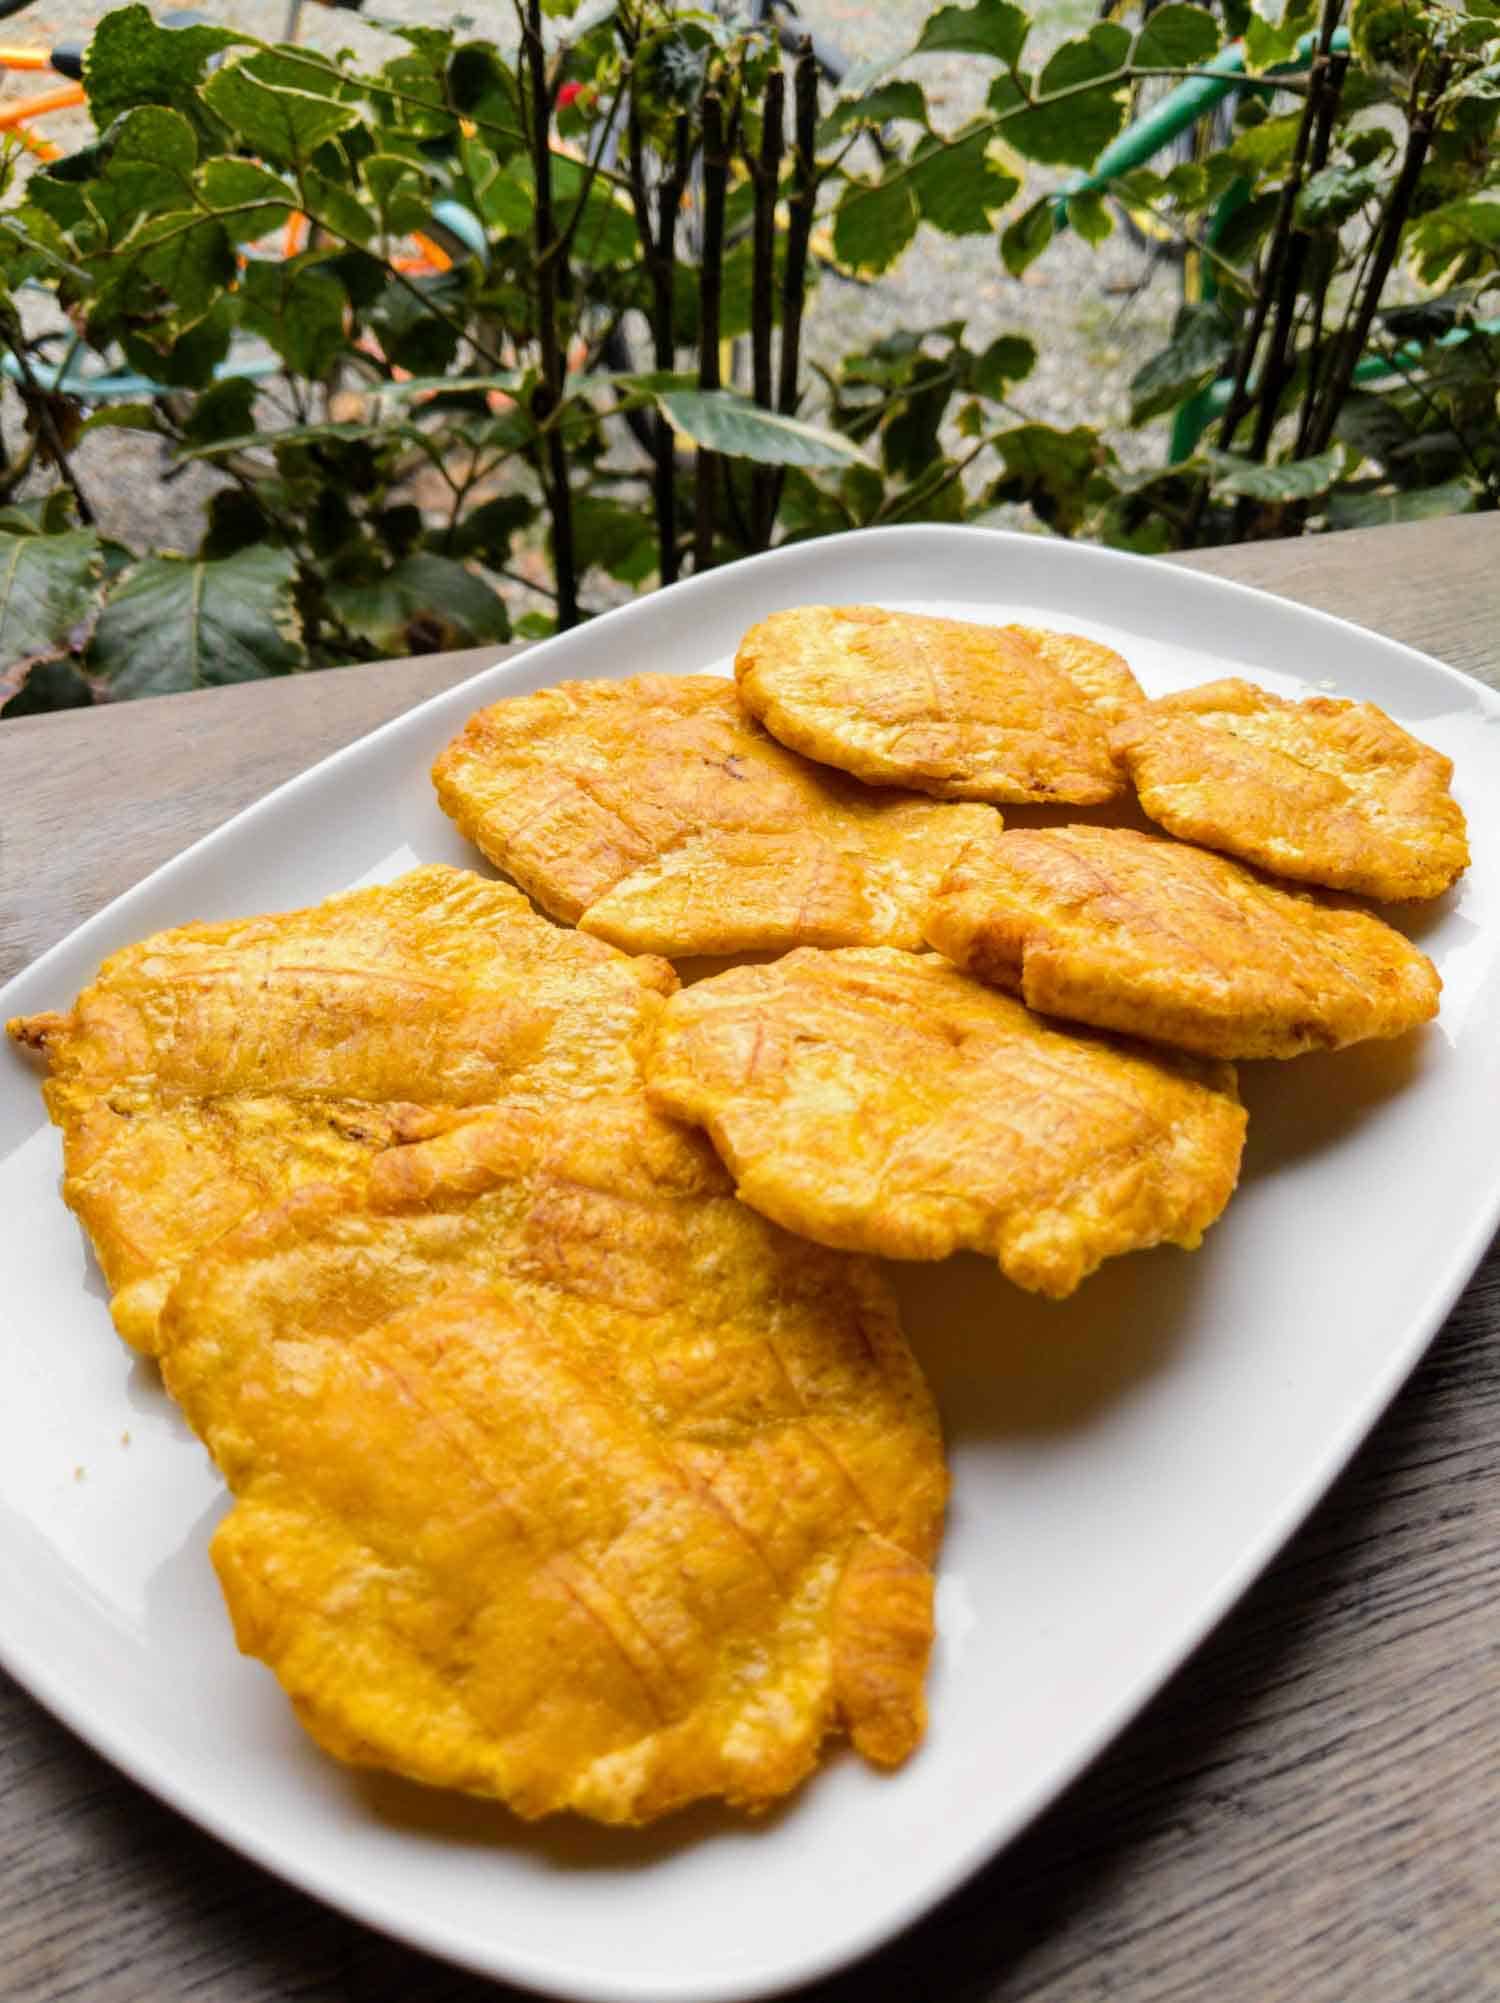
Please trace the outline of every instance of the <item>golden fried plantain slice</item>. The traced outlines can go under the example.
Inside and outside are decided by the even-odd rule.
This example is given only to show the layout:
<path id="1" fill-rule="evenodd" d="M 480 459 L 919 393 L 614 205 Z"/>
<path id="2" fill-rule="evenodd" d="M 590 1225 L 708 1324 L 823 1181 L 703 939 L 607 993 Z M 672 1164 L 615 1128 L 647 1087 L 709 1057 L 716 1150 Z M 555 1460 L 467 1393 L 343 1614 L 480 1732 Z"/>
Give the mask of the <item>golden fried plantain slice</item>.
<path id="1" fill-rule="evenodd" d="M 1145 699 L 1129 668 L 1116 652 L 1084 637 L 1015 625 L 999 627 L 859 606 L 806 606 L 775 613 L 746 632 L 734 665 L 742 702 L 782 744 L 875 785 L 912 787 L 942 798 L 1008 802 L 1103 802 L 1125 791 L 1125 775 L 1109 749 L 1109 732 Z"/>
<path id="2" fill-rule="evenodd" d="M 641 1823 L 707 1795 L 759 1810 L 810 1773 L 826 1733 L 844 1727 L 871 1761 L 894 1765 L 919 1743 L 946 1477 L 936 1414 L 878 1269 L 787 1237 L 739 1204 L 703 1137 L 649 1113 L 639 1092 L 589 1105 L 503 1106 L 429 1142 L 376 1156 L 367 1188 L 304 1190 L 241 1224 L 193 1263 L 163 1314 L 163 1374 L 238 1497 L 211 1547 L 241 1647 L 271 1665 L 317 1742 L 343 1760 L 503 1799 L 529 1818 L 568 1808 L 608 1822 Z"/>
<path id="3" fill-rule="evenodd" d="M 1235 1185 L 1246 1125 L 1231 1067 L 1060 1030 L 934 956 L 859 949 L 797 952 L 771 965 L 731 970 L 673 996 L 648 1034 L 643 1056 L 648 1095 L 662 1110 L 705 1126 L 734 1176 L 740 1198 L 780 1224 L 825 1244 L 905 1259 L 938 1259 L 964 1247 L 991 1254 L 1017 1285 L 1058 1298 L 1067 1295 L 1108 1256 L 1166 1241 L 1192 1249 L 1223 1209 Z"/>
<path id="4" fill-rule="evenodd" d="M 151 1351 L 160 1307 L 183 1261 L 241 1217 L 301 1185 L 356 1175 L 377 1149 L 435 1130 L 504 1095 L 576 1095 L 621 1088 L 634 1078 L 629 1044 L 649 1008 L 677 983 L 665 962 L 631 959 L 544 921 L 512 887 L 435 865 L 294 913 L 176 928 L 112 955 L 69 1012 L 13 1020 L 10 1035 L 47 1056 L 47 1107 L 64 1134 L 65 1198 L 86 1226 L 112 1291 L 115 1325 L 128 1342 Z"/>
<path id="5" fill-rule="evenodd" d="M 1221 1058 L 1283 1058 L 1400 1033 L 1436 1015 L 1441 982 L 1430 960 L 1384 921 L 1273 886 L 1229 859 L 1186 844 L 1119 828 L 1075 827 L 1011 831 L 966 850 L 941 887 L 926 918 L 927 940 L 961 968 L 1018 993 L 1032 1009 Z"/>
<path id="6" fill-rule="evenodd" d="M 877 795 L 782 748 L 741 711 L 733 685 L 716 677 L 644 677 L 570 684 L 503 701 L 477 714 L 438 758 L 433 774 L 442 806 L 471 840 L 554 915 L 630 951 L 704 956 L 808 944 L 879 943 L 918 946 L 924 904 L 963 842 L 994 824 L 991 809 L 940 805 L 918 796 Z"/>
<path id="7" fill-rule="evenodd" d="M 1238 679 L 1225 679 L 1150 703 L 1116 728 L 1112 741 L 1136 785 L 1144 812 L 1175 836 L 1234 854 L 1282 876 L 1388 900 L 1433 898 L 1449 888 L 1470 862 L 1464 815 L 1451 794 L 1452 761 L 1412 736 L 1372 704 L 1316 697 L 1291 702 Z"/>

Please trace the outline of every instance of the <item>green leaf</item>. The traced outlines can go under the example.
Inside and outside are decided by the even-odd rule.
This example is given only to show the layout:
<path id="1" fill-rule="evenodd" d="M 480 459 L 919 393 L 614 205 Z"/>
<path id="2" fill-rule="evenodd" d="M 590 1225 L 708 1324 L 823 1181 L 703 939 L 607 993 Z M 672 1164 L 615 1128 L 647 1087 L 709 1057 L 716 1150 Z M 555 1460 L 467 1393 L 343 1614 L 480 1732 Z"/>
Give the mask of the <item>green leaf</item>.
<path id="1" fill-rule="evenodd" d="M 1318 456 L 1266 466 L 1214 448 L 1205 448 L 1202 455 L 1211 468 L 1213 492 L 1272 504 L 1313 499 L 1328 491 L 1340 473 L 1344 458 L 1343 450 L 1336 445 Z"/>
<path id="2" fill-rule="evenodd" d="M 1362 167 L 1394 153 L 1396 144 L 1393 134 L 1382 126 L 1373 126 L 1354 131 L 1345 130 L 1342 135 L 1345 152 L 1353 166 Z"/>
<path id="3" fill-rule="evenodd" d="M 108 682 L 113 696 L 128 698 L 227 684 L 290 672 L 305 660 L 293 599 L 294 565 L 290 553 L 261 544 L 214 562 L 167 555 L 149 556 L 133 567 L 113 590 L 95 627 L 88 654 L 90 668 Z"/>
<path id="4" fill-rule="evenodd" d="M 1235 135 L 1231 151 L 1235 160 L 1254 171 L 1267 172 L 1283 167 L 1291 161 L 1303 115 L 1298 112 L 1283 116 L 1268 118 L 1257 125 L 1240 131 Z"/>
<path id="5" fill-rule="evenodd" d="M 154 405 L 148 403 L 128 402 L 104 405 L 89 416 L 79 428 L 80 437 L 101 429 L 124 429 L 154 431 L 158 428 L 158 414 Z"/>
<path id="6" fill-rule="evenodd" d="M 34 172 L 27 183 L 26 191 L 30 202 L 61 230 L 72 231 L 88 215 L 88 206 L 81 186 L 66 175 L 59 176 L 50 166 Z M 21 205 L 20 216 L 26 218 L 26 205 Z"/>
<path id="7" fill-rule="evenodd" d="M 908 177 L 880 183 L 851 182 L 845 189 L 834 216 L 833 249 L 840 262 L 850 269 L 873 273 L 883 271 L 895 262 L 915 234 L 919 217 L 915 191 Z"/>
<path id="8" fill-rule="evenodd" d="M 238 327 L 237 305 L 222 293 L 206 313 L 175 337 L 171 328 L 154 330 L 154 339 L 149 342 L 131 330 L 122 331 L 121 346 L 130 365 L 159 383 L 174 388 L 205 388 L 213 381 L 215 369 L 227 359 L 233 331 Z"/>
<path id="9" fill-rule="evenodd" d="M 1412 258 L 1419 277 L 1430 286 L 1446 275 L 1451 282 L 1492 266 L 1500 257 L 1500 196 L 1481 195 L 1470 199 L 1452 202 L 1429 212 L 1411 225 L 1408 240 Z"/>
<path id="10" fill-rule="evenodd" d="M 486 42 L 467 43 L 453 52 L 447 71 L 447 96 L 456 110 L 472 118 L 503 161 L 524 149 L 526 143 L 516 76 L 500 59 L 493 45 Z"/>
<path id="11" fill-rule="evenodd" d="M 197 199 L 193 179 L 199 151 L 192 126 L 180 113 L 158 106 L 146 106 L 128 113 L 111 127 L 92 154 L 97 174 L 87 185 L 87 200 L 113 238 L 125 237 L 140 217 L 192 207 Z"/>
<path id="12" fill-rule="evenodd" d="M 341 285 L 316 263 L 267 259 L 248 262 L 241 280 L 242 322 L 247 331 L 262 337 L 279 354 L 292 374 L 316 380 L 325 376 L 345 349 L 344 316 L 348 301 Z"/>
<path id="13" fill-rule="evenodd" d="M 582 208 L 572 240 L 572 260 L 592 268 L 635 261 L 640 252 L 634 212 L 624 195 L 616 196 L 609 183 L 597 177 L 586 185 L 586 171 L 582 164 L 563 154 L 553 155 L 551 170 L 555 221 L 559 232 L 572 226 L 580 201 Z M 514 162 L 508 171 L 529 188 L 533 185 L 529 160 Z"/>
<path id="14" fill-rule="evenodd" d="M 70 634 L 95 610 L 104 564 L 97 534 L 93 529 L 77 529 L 58 534 L 0 532 L 0 676 L 9 676 L 18 664 L 66 648 Z"/>
<path id="15" fill-rule="evenodd" d="M 910 386 L 881 431 L 881 455 L 887 470 L 914 482 L 926 474 L 941 457 L 939 438 L 941 423 L 956 386 L 952 369 L 946 362 L 925 358 L 915 371 Z"/>
<path id="16" fill-rule="evenodd" d="M 428 552 L 417 552 L 372 581 L 329 585 L 326 595 L 331 611 L 345 629 L 389 658 L 510 639 L 510 624 L 505 604 L 492 588 L 462 563 Z"/>
<path id="17" fill-rule="evenodd" d="M 1177 318 L 1171 341 L 1137 371 L 1131 382 L 1131 424 L 1139 425 L 1176 407 L 1220 374 L 1233 348 L 1232 329 L 1219 307 L 1210 301 L 1184 306 Z"/>
<path id="18" fill-rule="evenodd" d="M 312 221 L 343 242 L 357 246 L 366 246 L 380 227 L 378 217 L 363 206 L 342 183 L 314 169 L 308 169 L 304 176 L 305 208 Z"/>
<path id="19" fill-rule="evenodd" d="M 369 317 L 389 362 L 416 375 L 438 375 L 449 370 L 457 353 L 459 334 L 449 320 L 433 311 L 427 302 L 444 307 L 458 288 L 447 275 L 433 277 L 419 276 L 412 279 L 411 288 L 394 282 L 388 284 Z"/>
<path id="20" fill-rule="evenodd" d="M 533 372 L 518 369 L 482 374 L 412 376 L 402 381 L 381 384 L 380 394 L 385 400 L 397 402 L 438 397 L 467 398 L 487 396 L 491 391 L 513 396 L 529 383 L 534 386 L 536 378 Z M 569 377 L 569 388 L 575 388 L 586 379 L 590 384 L 610 378 L 581 377 Z"/>
<path id="21" fill-rule="evenodd" d="M 1244 32 L 1248 70 L 1257 73 L 1293 57 L 1301 37 L 1315 26 L 1316 0 L 1287 0 L 1279 21 L 1273 22 L 1262 13 L 1251 11 Z"/>
<path id="22" fill-rule="evenodd" d="M 990 100 L 1004 118 L 1003 139 L 1026 157 L 1050 164 L 1087 168 L 1119 132 L 1127 112 L 1120 71 L 1128 49 L 1128 33 L 1116 23 L 1099 23 L 1085 36 L 1063 44 L 1052 56 L 1037 82 L 1038 99 L 1056 98 L 1055 103 L 1039 102 L 1011 113 L 1010 78 L 1001 78 Z"/>
<path id="23" fill-rule="evenodd" d="M 42 495 L 0 506 L 0 530 L 21 535 L 58 535 L 73 526 L 76 514 L 76 501 L 70 489 L 57 487 Z"/>
<path id="24" fill-rule="evenodd" d="M 1113 460 L 1113 454 L 1095 429 L 1081 425 L 1065 431 L 1034 422 L 1017 427 L 994 440 L 1006 471 L 992 486 L 987 497 L 991 505 L 1004 501 L 1027 503 L 1042 521 L 1064 535 L 1073 535 L 1081 528 L 1094 502 L 1099 476 Z"/>
<path id="25" fill-rule="evenodd" d="M 1107 239 L 1113 230 L 1113 214 L 1102 193 L 1097 190 L 1087 190 L 1067 198 L 1067 213 L 1070 229 L 1093 247 Z"/>
<path id="26" fill-rule="evenodd" d="M 69 658 L 53 656 L 19 664 L 9 672 L 0 672 L 0 714 L 6 719 L 89 706 L 95 701 L 94 690 Z"/>
<path id="27" fill-rule="evenodd" d="M 180 211 L 147 218 L 121 246 L 121 277 L 131 272 L 143 274 L 157 288 L 168 308 L 163 332 L 179 334 L 203 318 L 237 275 L 235 254 L 221 223 L 194 211 Z"/>
<path id="28" fill-rule="evenodd" d="M 1032 372 L 1037 359 L 1037 351 L 1031 340 L 1020 336 L 1007 335 L 998 337 L 975 361 L 971 379 L 973 389 L 980 395 L 993 398 L 1001 397 L 1011 385 L 1024 379 Z"/>
<path id="29" fill-rule="evenodd" d="M 1437 11 L 1426 6 L 1425 0 L 1354 0 L 1349 23 L 1351 44 L 1357 64 L 1368 70 L 1394 70 L 1404 78 L 1422 61 L 1438 25 Z"/>
<path id="30" fill-rule="evenodd" d="M 376 209 L 380 233 L 399 239 L 425 226 L 429 220 L 431 203 L 422 175 L 412 162 L 396 154 L 376 151 L 364 161 L 361 171 L 364 187 Z M 483 161 L 486 178 L 491 180 L 500 172 L 494 153 L 470 139 L 460 139 L 460 158 L 466 165 L 472 156 Z"/>
<path id="31" fill-rule="evenodd" d="M 524 182 L 505 171 L 493 150 L 480 139 L 465 137 L 459 141 L 459 152 L 478 211 L 488 230 L 500 235 L 529 238 L 533 230 L 535 206 L 534 189 L 529 178 Z"/>
<path id="32" fill-rule="evenodd" d="M 1204 64 L 1217 54 L 1225 39 L 1223 28 L 1212 12 L 1201 6 L 1181 4 L 1181 0 L 1170 0 L 1149 13 L 1130 58 L 1133 65 L 1146 68 L 1189 68 Z"/>
<path id="33" fill-rule="evenodd" d="M 308 446 L 342 447 L 355 445 L 371 438 L 374 428 L 365 424 L 338 421 L 250 431 L 239 435 L 228 435 L 177 454 L 183 460 L 207 460 L 257 448 L 269 451 Z"/>
<path id="34" fill-rule="evenodd" d="M 255 162 L 233 157 L 214 157 L 204 162 L 198 175 L 198 190 L 205 205 L 224 220 L 234 241 L 249 242 L 283 225 L 297 204 L 296 193 L 287 182 Z"/>
<path id="35" fill-rule="evenodd" d="M 1298 226 L 1307 230 L 1336 229 L 1359 211 L 1365 203 L 1387 187 L 1390 177 L 1381 167 L 1372 165 L 1359 168 L 1336 166 L 1323 169 L 1310 177 L 1299 193 L 1295 206 L 1295 220 Z"/>
<path id="36" fill-rule="evenodd" d="M 435 75 L 431 65 L 418 56 L 404 55 L 388 63 L 378 73 L 378 79 L 361 79 L 361 89 L 383 117 L 417 139 L 450 141 L 457 131 L 457 121 L 443 95 L 441 74 Z M 389 97 L 389 89 L 402 93 L 398 100 Z M 380 90 L 381 83 L 389 87 L 387 91 Z"/>
<path id="37" fill-rule="evenodd" d="M 638 583 L 656 567 L 655 527 L 651 518 L 637 506 L 612 502 L 596 496 L 579 496 L 574 507 L 575 550 L 580 568 L 597 567 L 624 582 Z"/>
<path id="38" fill-rule="evenodd" d="M 1449 111 L 1466 102 L 1489 104 L 1500 101 L 1500 63 L 1491 62 L 1463 77 L 1444 93 L 1442 110 Z"/>
<path id="39" fill-rule="evenodd" d="M 517 492 L 508 492 L 468 510 L 462 516 L 450 539 L 445 539 L 444 552 L 461 557 L 472 557 L 492 568 L 500 568 L 509 563 L 513 538 L 536 519 L 538 508 L 528 497 Z"/>
<path id="40" fill-rule="evenodd" d="M 657 401 L 673 430 L 704 449 L 761 463 L 806 467 L 842 467 L 852 463 L 870 464 L 866 456 L 852 441 L 797 419 L 761 409 L 750 401 L 727 391 L 680 391 L 663 394 Z"/>
<path id="41" fill-rule="evenodd" d="M 1007 203 L 1021 186 L 1018 178 L 995 167 L 986 156 L 991 134 L 987 120 L 971 132 L 955 139 L 932 143 L 914 158 L 909 177 L 922 218 L 949 235 L 989 234 L 992 228 L 991 212 Z"/>
<path id="42" fill-rule="evenodd" d="M 927 21 L 912 53 L 956 52 L 989 55 L 1009 67 L 1018 61 L 1032 26 L 1027 13 L 1007 0 L 976 0 L 972 6 L 949 5 L 940 8 Z"/>
<path id="43" fill-rule="evenodd" d="M 260 52 L 228 64 L 215 73 L 202 88 L 201 98 L 257 154 L 278 165 L 302 165 L 329 139 L 359 122 L 358 108 L 307 87 L 319 78 L 315 67 L 282 62 L 271 52 Z M 337 72 L 329 75 L 337 86 Z"/>
<path id="44" fill-rule="evenodd" d="M 197 396 L 183 429 L 184 436 L 191 446 L 208 445 L 252 433 L 256 385 L 247 377 L 227 377 Z"/>
<path id="45" fill-rule="evenodd" d="M 1054 197 L 1044 194 L 1008 226 L 1001 237 L 1000 250 L 1005 267 L 1012 276 L 1018 277 L 1051 244 L 1056 224 Z"/>
<path id="46" fill-rule="evenodd" d="M 174 28 L 159 27 L 145 5 L 133 5 L 105 13 L 91 36 L 85 59 L 84 83 L 94 124 L 102 132 L 120 115 L 142 104 L 187 106 L 211 56 L 247 38 L 231 29 L 200 23 Z"/>
<path id="47" fill-rule="evenodd" d="M 1337 529 L 1378 526 L 1470 512 L 1477 506 L 1473 487 L 1465 480 L 1455 479 L 1428 488 L 1382 493 L 1336 492 L 1329 497 L 1328 514 L 1330 528 Z"/>
<path id="48" fill-rule="evenodd" d="M 822 123 L 818 136 L 821 145 L 856 127 L 880 127 L 899 121 L 913 122 L 925 126 L 929 123 L 925 94 L 920 85 L 908 79 L 889 81 L 853 100 L 841 100 Z"/>

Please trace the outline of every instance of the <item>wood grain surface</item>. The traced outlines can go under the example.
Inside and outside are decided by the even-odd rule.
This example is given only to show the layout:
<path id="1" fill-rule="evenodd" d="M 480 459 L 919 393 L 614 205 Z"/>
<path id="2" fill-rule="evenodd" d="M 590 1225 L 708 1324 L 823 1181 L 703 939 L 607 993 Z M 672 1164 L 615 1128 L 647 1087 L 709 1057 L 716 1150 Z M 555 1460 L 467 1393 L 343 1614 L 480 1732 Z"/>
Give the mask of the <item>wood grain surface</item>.
<path id="1" fill-rule="evenodd" d="M 947 1905 L 857 1970 L 802 1994 L 813 2003 L 1419 2003 L 1494 2003 L 1500 1995 L 1500 1262 L 1493 1248 L 1423 1365 L 1310 1524 L 1152 1706 L 1040 1822 Z M 496 2003 L 509 1994 L 396 1945 L 279 1884 L 138 1791 L 0 1676 L 0 2003 Z M 0 725 L 0 979 L 134 881 L 283 778 L 495 657 L 475 652 Z M 1472 518 L 1201 554 L 1185 561 L 1365 623 L 1500 686 L 1500 517 Z"/>

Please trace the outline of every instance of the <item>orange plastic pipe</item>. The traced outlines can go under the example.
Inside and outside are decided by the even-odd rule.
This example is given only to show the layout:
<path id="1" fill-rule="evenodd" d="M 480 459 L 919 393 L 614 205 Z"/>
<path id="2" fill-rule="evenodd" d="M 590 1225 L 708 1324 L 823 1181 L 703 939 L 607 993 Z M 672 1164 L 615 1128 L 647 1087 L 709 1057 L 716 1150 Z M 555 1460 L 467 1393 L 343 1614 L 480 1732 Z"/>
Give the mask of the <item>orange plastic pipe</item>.
<path id="1" fill-rule="evenodd" d="M 82 85 L 71 84 L 55 90 L 0 108 L 0 130 L 14 129 L 33 117 L 49 112 L 81 105 L 87 100 Z"/>

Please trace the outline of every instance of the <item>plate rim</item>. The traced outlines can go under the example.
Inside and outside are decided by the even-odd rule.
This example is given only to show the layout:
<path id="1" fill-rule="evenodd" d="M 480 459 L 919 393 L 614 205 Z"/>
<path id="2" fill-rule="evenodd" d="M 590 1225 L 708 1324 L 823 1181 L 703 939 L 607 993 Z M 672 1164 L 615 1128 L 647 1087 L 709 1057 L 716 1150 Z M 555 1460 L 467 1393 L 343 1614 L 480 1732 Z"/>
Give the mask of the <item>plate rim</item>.
<path id="1" fill-rule="evenodd" d="M 382 1933 L 484 1977 L 591 2003 L 754 2003 L 862 1962 L 942 1903 L 989 1864 L 1051 1803 L 1059 1798 L 1165 1687 L 1328 1495 L 1424 1356 L 1500 1228 L 1499 1175 L 1470 1212 L 1471 1223 L 1430 1281 L 1402 1339 L 1368 1382 L 1309 1473 L 1288 1489 L 1239 1557 L 1203 1590 L 1173 1645 L 1145 1680 L 1127 1683 L 1064 1762 L 1053 1765 L 1001 1819 L 912 1891 L 780 1971 L 749 1975 L 627 1974 L 608 1978 L 517 1947 L 496 1954 L 492 1937 L 416 1914 L 394 1918 L 346 1876 L 311 1857 L 286 1865 L 244 1812 L 153 1769 L 154 1753 L 130 1745 L 128 1729 L 100 1715 L 56 1664 L 37 1659 L 0 1610 L 0 1665 L 38 1702 L 127 1778 L 280 1880 Z M 571 631 L 500 656 L 291 775 L 174 854 L 84 919 L 0 986 L 0 1016 L 29 1005 L 62 959 L 86 951 L 99 958 L 93 941 L 112 931 L 135 902 L 160 889 L 210 850 L 283 810 L 296 797 L 438 708 L 472 698 L 475 686 L 524 661 L 528 672 L 590 631 L 650 621 L 669 602 L 674 609 L 812 548 L 831 557 L 879 537 L 921 547 L 961 542 L 1066 551 L 1066 560 L 1117 572 L 1162 567 L 1174 590 L 1271 606 L 1301 625 L 1354 636 L 1408 670 L 1437 677 L 1476 707 L 1500 718 L 1500 695 L 1476 677 L 1375 629 L 1258 586 L 1140 554 L 971 525 L 898 524 L 854 531 L 760 553 L 636 598 Z"/>

